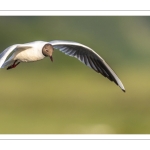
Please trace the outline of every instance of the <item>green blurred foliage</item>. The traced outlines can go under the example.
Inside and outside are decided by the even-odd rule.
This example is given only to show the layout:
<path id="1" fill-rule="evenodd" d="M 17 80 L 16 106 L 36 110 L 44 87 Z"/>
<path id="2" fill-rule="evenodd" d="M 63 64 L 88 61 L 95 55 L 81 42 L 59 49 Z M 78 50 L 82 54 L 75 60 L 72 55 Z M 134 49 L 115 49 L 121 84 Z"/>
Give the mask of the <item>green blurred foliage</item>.
<path id="1" fill-rule="evenodd" d="M 110 17 L 106 16 L 36 16 L 6 17 L 0 16 L 0 52 L 9 46 L 18 43 L 25 43 L 38 40 L 46 41 L 57 40 L 66 40 L 75 41 L 87 45 L 96 51 L 115 71 L 123 83 L 127 92 L 123 93 L 115 84 L 92 70 L 73 58 L 69 57 L 58 51 L 54 51 L 54 61 L 53 63 L 47 58 L 41 61 L 30 63 L 22 63 L 14 69 L 8 71 L 5 69 L 0 69 L 0 97 L 0 133 L 49 133 L 47 134 L 68 133 L 105 133 L 125 134 L 140 133 L 150 133 L 150 95 L 149 91 L 150 87 L 149 79 L 150 69 L 149 71 L 150 41 L 150 17 L 136 17 L 114 16 Z"/>

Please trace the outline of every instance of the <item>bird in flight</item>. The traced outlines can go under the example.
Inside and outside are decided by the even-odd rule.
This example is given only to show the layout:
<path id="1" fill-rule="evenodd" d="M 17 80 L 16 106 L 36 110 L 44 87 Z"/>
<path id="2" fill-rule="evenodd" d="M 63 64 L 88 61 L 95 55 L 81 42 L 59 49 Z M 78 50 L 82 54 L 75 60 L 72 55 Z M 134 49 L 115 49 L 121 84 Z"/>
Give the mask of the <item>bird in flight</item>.
<path id="1" fill-rule="evenodd" d="M 22 62 L 32 62 L 36 61 L 41 60 L 46 57 L 49 57 L 52 62 L 53 60 L 53 59 L 52 55 L 54 51 L 54 50 L 58 50 L 64 53 L 69 56 L 77 58 L 80 61 L 97 72 L 97 73 L 101 73 L 103 76 L 108 78 L 109 80 L 115 82 L 125 93 L 125 89 L 121 81 L 117 75 L 116 74 L 105 61 L 104 59 L 93 50 L 87 46 L 84 45 L 76 42 L 71 41 L 55 40 L 53 41 L 48 42 L 42 41 L 36 41 L 28 43 L 22 44 L 15 44 L 7 48 L 2 52 L 0 54 L 0 68 L 8 67 L 7 68 L 7 70 L 15 68 L 18 65 Z M 7 58 L 11 53 L 11 55 L 7 60 Z"/>

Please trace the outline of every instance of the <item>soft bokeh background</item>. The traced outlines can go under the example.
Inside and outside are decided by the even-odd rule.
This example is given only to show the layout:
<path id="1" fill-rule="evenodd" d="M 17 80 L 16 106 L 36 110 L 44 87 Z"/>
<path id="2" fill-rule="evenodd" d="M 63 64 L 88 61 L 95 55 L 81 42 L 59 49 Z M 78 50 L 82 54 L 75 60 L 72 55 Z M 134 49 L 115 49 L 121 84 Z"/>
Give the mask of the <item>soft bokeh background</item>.
<path id="1" fill-rule="evenodd" d="M 85 17 L 81 16 L 60 17 L 54 16 L 42 17 L 4 17 L 0 16 L 0 52 L 9 46 L 18 43 L 25 43 L 37 40 L 49 41 L 54 40 L 69 40 L 79 42 L 90 47 L 103 57 L 108 64 L 113 68 L 123 83 L 126 89 L 126 93 L 122 92 L 119 87 L 102 76 L 84 65 L 74 58 L 69 57 L 58 51 L 54 51 L 54 62 L 52 63 L 49 58 L 33 63 L 22 63 L 14 69 L 8 71 L 5 69 L 0 69 L 0 133 L 43 133 L 54 134 L 61 133 L 65 134 L 72 133 L 99 133 L 125 134 L 140 133 L 150 133 L 150 66 L 150 17 L 132 17 L 118 16 L 114 17 L 94 16 Z"/>

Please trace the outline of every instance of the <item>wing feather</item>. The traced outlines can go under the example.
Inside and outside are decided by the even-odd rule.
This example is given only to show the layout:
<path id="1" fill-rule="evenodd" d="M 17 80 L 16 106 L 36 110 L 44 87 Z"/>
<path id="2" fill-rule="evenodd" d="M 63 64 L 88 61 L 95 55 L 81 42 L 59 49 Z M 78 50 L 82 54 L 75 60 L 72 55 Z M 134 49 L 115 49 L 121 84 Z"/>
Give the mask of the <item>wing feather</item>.
<path id="1" fill-rule="evenodd" d="M 18 45 L 13 45 L 9 47 L 4 50 L 0 55 L 0 68 L 1 68 L 7 57 L 11 52 L 15 51 L 15 50 L 17 46 Z"/>
<path id="2" fill-rule="evenodd" d="M 5 61 L 10 54 L 15 51 L 20 50 L 22 51 L 26 49 L 31 48 L 31 45 L 25 44 L 17 44 L 13 45 L 7 48 L 2 52 L 0 54 L 0 68 L 2 68 L 2 67 L 5 62 Z"/>
<path id="3" fill-rule="evenodd" d="M 54 47 L 52 48 L 57 49 L 62 52 L 69 56 L 77 58 L 80 61 L 97 72 L 102 74 L 103 76 L 108 78 L 110 81 L 114 81 L 124 92 L 125 90 L 125 89 L 121 81 L 116 74 L 104 60 L 101 56 L 98 55 L 95 51 L 88 47 L 82 44 L 76 42 L 68 41 L 54 40 L 56 41 L 52 41 L 48 42 Z"/>

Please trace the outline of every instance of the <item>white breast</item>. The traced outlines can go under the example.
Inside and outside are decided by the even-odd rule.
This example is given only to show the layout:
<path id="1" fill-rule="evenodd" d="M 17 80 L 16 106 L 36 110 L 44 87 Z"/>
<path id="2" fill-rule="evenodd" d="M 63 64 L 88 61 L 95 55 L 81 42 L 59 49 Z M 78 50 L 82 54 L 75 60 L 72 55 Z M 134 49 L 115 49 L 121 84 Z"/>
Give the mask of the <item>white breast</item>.
<path id="1" fill-rule="evenodd" d="M 41 54 L 38 49 L 34 48 L 30 48 L 22 51 L 17 50 L 19 51 L 14 52 L 13 56 L 14 60 L 18 60 L 22 62 L 26 62 L 37 61 L 42 59 L 46 56 L 44 56 L 41 51 Z"/>

